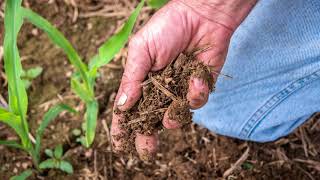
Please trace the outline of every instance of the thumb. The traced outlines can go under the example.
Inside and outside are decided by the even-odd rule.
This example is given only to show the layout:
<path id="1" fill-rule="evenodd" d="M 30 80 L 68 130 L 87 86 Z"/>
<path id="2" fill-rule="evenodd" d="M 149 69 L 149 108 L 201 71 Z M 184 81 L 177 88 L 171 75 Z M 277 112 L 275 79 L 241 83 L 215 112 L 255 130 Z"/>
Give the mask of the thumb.
<path id="1" fill-rule="evenodd" d="M 141 95 L 141 85 L 150 70 L 152 66 L 152 61 L 149 55 L 148 50 L 146 46 L 146 42 L 141 38 L 137 37 L 133 37 L 129 43 L 128 57 L 124 72 L 118 92 L 116 99 L 116 105 L 120 110 L 124 111 L 129 109 L 137 102 Z"/>

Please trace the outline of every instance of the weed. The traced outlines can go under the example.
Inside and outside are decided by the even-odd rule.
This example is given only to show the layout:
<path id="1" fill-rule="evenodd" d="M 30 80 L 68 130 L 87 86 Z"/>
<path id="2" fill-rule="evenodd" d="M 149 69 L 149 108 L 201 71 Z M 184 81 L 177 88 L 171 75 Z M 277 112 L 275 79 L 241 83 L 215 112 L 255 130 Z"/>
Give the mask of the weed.
<path id="1" fill-rule="evenodd" d="M 63 160 L 63 148 L 61 144 L 57 146 L 56 146 L 53 152 L 51 149 L 47 149 L 45 150 L 45 154 L 50 158 L 42 162 L 39 166 L 40 169 L 59 169 L 69 174 L 71 174 L 73 173 L 73 169 L 72 165 L 68 162 L 69 161 Z"/>

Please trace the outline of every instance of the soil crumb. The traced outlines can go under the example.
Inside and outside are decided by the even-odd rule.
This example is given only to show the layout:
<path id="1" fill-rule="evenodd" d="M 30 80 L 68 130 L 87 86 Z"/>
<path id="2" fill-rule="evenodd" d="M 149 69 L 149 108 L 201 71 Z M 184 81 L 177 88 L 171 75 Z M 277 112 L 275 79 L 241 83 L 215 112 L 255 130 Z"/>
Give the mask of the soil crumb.
<path id="1" fill-rule="evenodd" d="M 184 126 L 189 125 L 192 121 L 192 115 L 187 98 L 187 94 L 189 86 L 189 81 L 191 77 L 203 78 L 212 92 L 214 81 L 210 71 L 209 67 L 205 65 L 200 61 L 199 61 L 192 55 L 180 54 L 174 61 L 161 71 L 149 73 L 148 77 L 142 84 L 142 97 L 133 108 L 123 113 L 116 109 L 115 112 L 117 114 L 121 113 L 125 116 L 120 123 L 122 128 L 126 130 L 125 132 L 115 137 L 118 140 L 123 141 L 122 144 L 124 153 L 129 153 L 131 154 L 135 152 L 135 148 L 134 144 L 135 134 L 138 133 L 146 135 L 150 135 L 160 130 L 164 129 L 162 122 L 165 113 L 168 109 L 168 115 L 169 119 L 177 121 Z"/>

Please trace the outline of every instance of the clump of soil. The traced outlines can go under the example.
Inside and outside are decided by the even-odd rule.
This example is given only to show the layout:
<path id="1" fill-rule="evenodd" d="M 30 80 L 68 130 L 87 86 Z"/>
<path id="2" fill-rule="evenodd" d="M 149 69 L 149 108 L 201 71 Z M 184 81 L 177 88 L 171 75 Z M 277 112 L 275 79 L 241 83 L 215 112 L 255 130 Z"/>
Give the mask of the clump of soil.
<path id="1" fill-rule="evenodd" d="M 177 59 L 172 62 L 164 70 L 148 74 L 148 79 L 143 82 L 142 87 L 143 91 L 141 99 L 136 104 L 134 107 L 124 113 L 124 117 L 120 123 L 122 128 L 126 130 L 123 134 L 118 135 L 116 138 L 122 141 L 125 141 L 122 148 L 124 152 L 128 152 L 130 153 L 134 152 L 134 142 L 135 134 L 138 133 L 146 135 L 150 135 L 158 131 L 163 129 L 162 121 L 165 113 L 168 109 L 168 115 L 169 119 L 177 121 L 184 126 L 189 125 L 192 121 L 192 115 L 187 98 L 187 94 L 189 86 L 190 76 L 204 79 L 212 92 L 214 80 L 211 75 L 209 67 L 204 65 L 203 63 L 199 61 L 192 55 L 180 54 Z M 115 113 L 122 113 L 118 110 L 115 110 Z"/>

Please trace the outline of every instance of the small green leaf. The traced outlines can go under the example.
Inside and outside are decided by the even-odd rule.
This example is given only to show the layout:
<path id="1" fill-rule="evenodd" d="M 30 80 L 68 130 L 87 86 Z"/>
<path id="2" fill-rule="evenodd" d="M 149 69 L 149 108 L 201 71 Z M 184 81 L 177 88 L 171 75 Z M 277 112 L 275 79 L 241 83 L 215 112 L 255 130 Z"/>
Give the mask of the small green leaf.
<path id="1" fill-rule="evenodd" d="M 55 158 L 60 159 L 61 159 L 61 158 L 63 154 L 63 148 L 61 144 L 60 144 L 58 145 L 57 145 L 54 151 L 54 154 Z"/>
<path id="2" fill-rule="evenodd" d="M 61 161 L 60 162 L 60 168 L 59 166 L 60 170 L 61 170 L 68 173 L 69 174 L 73 174 L 73 166 L 68 162 L 63 160 Z"/>
<path id="3" fill-rule="evenodd" d="M 30 89 L 29 88 L 31 85 L 31 81 L 26 79 L 22 79 L 23 84 L 24 82 L 24 86 L 26 89 Z"/>
<path id="4" fill-rule="evenodd" d="M 53 155 L 53 151 L 50 149 L 45 149 L 45 154 L 49 157 L 53 158 L 54 156 Z"/>
<path id="5" fill-rule="evenodd" d="M 246 170 L 250 170 L 254 168 L 252 167 L 254 167 L 252 163 L 248 162 L 244 162 L 241 166 L 242 166 L 242 169 Z"/>
<path id="6" fill-rule="evenodd" d="M 25 171 L 20 174 L 21 175 L 11 177 L 10 180 L 25 180 L 32 175 L 32 170 L 25 170 Z"/>
<path id="7" fill-rule="evenodd" d="M 98 55 L 94 56 L 91 61 L 90 60 L 89 67 L 90 71 L 95 70 L 104 65 L 110 62 L 113 58 L 124 46 L 128 40 L 129 37 L 133 29 L 134 25 L 141 10 L 143 6 L 145 1 L 143 0 L 142 0 L 134 11 L 130 16 L 126 22 L 121 30 L 106 41 L 99 49 Z"/>
<path id="8" fill-rule="evenodd" d="M 58 161 L 57 161 L 54 159 L 48 159 L 40 163 L 39 168 L 42 169 L 48 169 L 59 168 L 59 164 Z"/>
<path id="9" fill-rule="evenodd" d="M 43 70 L 42 67 L 34 67 L 36 68 L 31 68 L 25 71 L 22 71 L 21 77 L 24 78 L 32 80 L 33 79 L 37 77 L 41 74 Z"/>
<path id="10" fill-rule="evenodd" d="M 169 0 L 148 0 L 147 2 L 149 6 L 155 9 L 158 9 L 165 5 L 168 1 Z"/>

